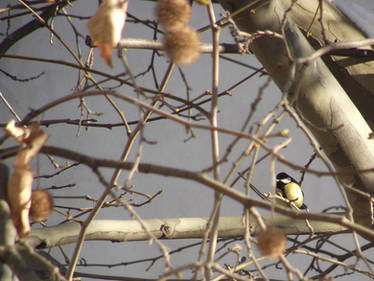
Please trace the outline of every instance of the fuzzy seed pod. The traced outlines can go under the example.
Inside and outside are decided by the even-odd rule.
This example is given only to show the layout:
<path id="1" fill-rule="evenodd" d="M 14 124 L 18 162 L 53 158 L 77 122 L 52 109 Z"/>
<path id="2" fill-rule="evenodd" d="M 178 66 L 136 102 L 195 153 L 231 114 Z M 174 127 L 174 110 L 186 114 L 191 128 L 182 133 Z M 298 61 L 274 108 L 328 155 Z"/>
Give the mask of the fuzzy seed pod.
<path id="1" fill-rule="evenodd" d="M 282 229 L 279 228 L 274 226 L 269 226 L 271 227 L 266 228 L 266 230 L 260 232 L 258 236 L 258 243 L 257 245 L 260 251 L 264 256 L 268 256 L 270 258 L 276 258 L 284 252 L 286 247 L 286 238 L 285 234 Z"/>
<path id="2" fill-rule="evenodd" d="M 158 0 L 156 8 L 156 16 L 160 24 L 167 30 L 171 28 L 182 27 L 187 26 L 190 19 L 191 13 L 191 7 L 187 0 Z"/>
<path id="3" fill-rule="evenodd" d="M 165 34 L 164 41 L 164 47 L 167 54 L 172 61 L 178 65 L 189 64 L 197 60 L 200 54 L 200 49 L 201 43 L 199 33 L 195 30 L 189 27 L 185 27 L 183 28 L 175 28 L 170 30 Z"/>
<path id="4" fill-rule="evenodd" d="M 38 189 L 37 190 L 33 190 L 32 195 L 31 204 L 30 215 L 33 220 L 37 222 L 47 220 L 51 213 L 53 208 L 53 200 L 51 196 L 46 190 Z"/>

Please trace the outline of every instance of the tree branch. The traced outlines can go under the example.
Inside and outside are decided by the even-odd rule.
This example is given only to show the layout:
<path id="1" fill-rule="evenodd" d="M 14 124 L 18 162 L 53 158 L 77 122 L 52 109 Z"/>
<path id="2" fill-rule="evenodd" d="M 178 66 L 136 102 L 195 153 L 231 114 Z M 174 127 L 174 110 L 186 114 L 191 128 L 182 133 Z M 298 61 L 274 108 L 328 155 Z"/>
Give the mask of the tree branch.
<path id="1" fill-rule="evenodd" d="M 103 240 L 115 242 L 140 241 L 145 241 L 149 240 L 149 236 L 138 221 L 134 220 L 95 220 L 88 226 L 86 234 L 85 240 Z M 208 218 L 166 218 L 162 219 L 156 219 L 142 220 L 152 234 L 159 239 L 182 239 L 203 238 Z M 71 222 L 55 226 L 39 229 L 35 229 L 26 237 L 20 241 L 34 248 L 49 248 L 66 244 L 75 243 L 78 239 L 79 232 L 81 227 L 80 223 L 75 222 Z M 269 215 L 263 217 L 266 224 L 272 224 L 274 223 L 288 234 L 309 234 L 310 231 L 306 224 L 304 219 L 295 219 L 280 215 Z M 245 230 L 241 216 L 219 217 L 218 230 L 218 238 L 235 237 L 239 237 L 243 235 Z M 322 222 L 318 220 L 309 220 L 316 233 L 334 233 L 347 231 L 347 228 L 338 223 Z M 250 216 L 251 235 L 256 236 L 260 230 L 254 217 Z M 337 219 L 341 216 L 333 214 L 323 214 L 325 218 Z"/>
<path id="2" fill-rule="evenodd" d="M 139 49 L 160 50 L 164 50 L 163 43 L 160 41 L 154 40 L 150 40 L 139 38 L 123 38 L 118 44 L 118 48 Z M 218 52 L 220 53 L 224 53 L 239 54 L 239 51 L 237 45 L 238 44 L 222 43 L 218 45 Z M 201 53 L 212 53 L 213 51 L 213 45 L 211 44 L 206 44 L 206 43 L 201 45 L 200 50 Z"/>
<path id="3" fill-rule="evenodd" d="M 14 45 L 14 44 L 28 35 L 33 33 L 36 30 L 46 26 L 41 22 L 37 18 L 33 20 L 22 26 L 15 31 L 9 35 L 1 42 L 0 47 L 0 53 L 6 53 L 9 48 Z M 71 2 L 73 2 L 76 0 L 65 0 L 63 1 L 59 1 L 50 5 L 40 16 L 45 22 L 46 22 L 55 15 L 56 7 L 61 8 L 67 5 Z M 1 60 L 1 55 L 0 58 Z"/>

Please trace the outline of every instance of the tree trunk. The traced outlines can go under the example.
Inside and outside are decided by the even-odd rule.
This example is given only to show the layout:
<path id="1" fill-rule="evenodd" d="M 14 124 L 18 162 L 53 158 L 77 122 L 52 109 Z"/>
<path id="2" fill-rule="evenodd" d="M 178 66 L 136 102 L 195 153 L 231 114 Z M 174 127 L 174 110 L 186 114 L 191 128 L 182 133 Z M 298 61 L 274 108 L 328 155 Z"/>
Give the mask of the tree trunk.
<path id="1" fill-rule="evenodd" d="M 335 67 L 335 72 L 331 72 L 322 59 L 318 58 L 306 64 L 300 64 L 302 58 L 307 58 L 315 51 L 301 30 L 306 31 L 318 6 L 319 1 L 305 0 L 299 1 L 288 11 L 292 1 L 282 0 L 272 1 L 260 1 L 253 14 L 248 8 L 232 18 L 240 29 L 250 34 L 259 31 L 271 31 L 283 35 L 283 39 L 267 35 L 254 40 L 250 46 L 252 51 L 268 71 L 282 92 L 286 93 L 289 102 L 300 111 L 307 126 L 319 143 L 337 171 L 351 170 L 356 171 L 374 167 L 374 142 L 368 138 L 372 130 L 365 119 L 369 122 L 373 121 L 373 110 L 364 111 L 374 104 L 370 77 L 367 75 L 372 64 L 357 64 L 360 59 L 354 58 L 329 58 L 330 64 Z M 323 36 L 330 42 L 352 41 L 365 39 L 364 35 L 358 30 L 331 4 L 323 2 L 323 24 L 316 20 L 311 29 L 313 45 L 324 43 Z M 339 176 L 339 180 L 344 184 L 349 201 L 353 208 L 355 221 L 372 228 L 369 197 L 350 190 L 347 186 L 356 188 L 370 194 L 374 194 L 374 173 L 345 173 Z M 232 13 L 248 4 L 248 1 L 236 0 L 222 0 L 221 5 Z M 351 79 L 343 84 L 337 80 L 334 75 L 344 80 Z M 286 20 L 281 24 L 287 10 Z M 360 103 L 366 106 L 358 109 Z M 287 52 L 291 56 L 291 60 L 286 56 Z M 352 100 L 360 101 L 356 105 Z M 352 64 L 347 64 L 348 59 Z"/>

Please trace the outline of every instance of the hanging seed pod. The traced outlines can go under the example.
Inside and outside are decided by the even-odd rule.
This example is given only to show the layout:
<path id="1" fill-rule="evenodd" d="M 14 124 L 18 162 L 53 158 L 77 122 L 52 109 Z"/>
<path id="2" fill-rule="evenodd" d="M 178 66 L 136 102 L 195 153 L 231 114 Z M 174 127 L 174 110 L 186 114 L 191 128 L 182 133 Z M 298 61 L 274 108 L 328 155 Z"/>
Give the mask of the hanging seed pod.
<path id="1" fill-rule="evenodd" d="M 163 25 L 166 30 L 173 28 L 183 27 L 187 26 L 190 19 L 191 13 L 191 7 L 187 0 L 158 0 L 156 8 L 156 16 L 160 24 Z"/>
<path id="2" fill-rule="evenodd" d="M 201 43 L 199 35 L 197 31 L 192 28 L 188 27 L 181 28 L 175 28 L 170 30 L 165 34 L 164 41 L 164 47 L 167 54 L 172 61 L 178 65 L 189 64 L 197 60 L 200 54 L 200 49 Z"/>

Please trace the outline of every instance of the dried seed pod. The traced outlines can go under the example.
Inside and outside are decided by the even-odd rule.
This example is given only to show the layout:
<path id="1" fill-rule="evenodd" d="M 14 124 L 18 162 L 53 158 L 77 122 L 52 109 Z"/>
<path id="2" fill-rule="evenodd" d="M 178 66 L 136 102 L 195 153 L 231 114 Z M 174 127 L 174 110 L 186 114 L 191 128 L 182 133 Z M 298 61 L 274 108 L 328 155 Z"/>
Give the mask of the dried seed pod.
<path id="1" fill-rule="evenodd" d="M 38 222 L 42 221 L 47 220 L 51 213 L 53 208 L 53 201 L 52 197 L 49 193 L 49 192 L 45 190 L 37 189 L 38 190 L 33 190 L 31 198 L 31 204 L 30 215 L 33 220 Z"/>
<path id="2" fill-rule="evenodd" d="M 13 163 L 14 168 L 15 168 L 8 182 L 7 193 L 8 202 L 10 206 L 11 214 L 13 222 L 17 230 L 18 235 L 22 238 L 28 235 L 30 231 L 29 216 L 29 212 L 31 203 L 31 199 L 33 176 L 33 171 L 29 163 L 37 154 L 48 138 L 48 135 L 42 130 L 38 124 L 34 123 L 27 127 L 17 127 L 14 120 L 10 120 L 5 129 L 7 133 L 16 138 L 22 148 L 18 152 Z"/>
<path id="3" fill-rule="evenodd" d="M 200 49 L 201 43 L 200 39 L 199 34 L 195 29 L 188 27 L 181 28 L 175 28 L 170 30 L 165 34 L 164 41 L 164 47 L 167 54 L 172 61 L 178 65 L 189 64 L 197 60 L 200 54 Z"/>
<path id="4" fill-rule="evenodd" d="M 279 228 L 274 226 L 269 226 L 271 227 L 266 228 L 266 230 L 260 232 L 258 236 L 258 243 L 257 245 L 261 253 L 265 256 L 267 256 L 271 258 L 276 258 L 284 252 L 286 247 L 286 236 L 282 229 Z"/>
<path id="5" fill-rule="evenodd" d="M 187 0 L 158 0 L 156 8 L 156 16 L 160 24 L 164 26 L 165 29 L 188 26 L 187 25 L 190 19 L 191 13 L 191 7 Z"/>

